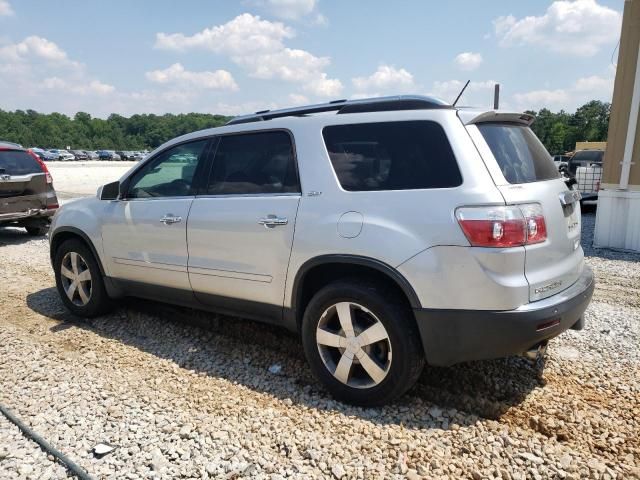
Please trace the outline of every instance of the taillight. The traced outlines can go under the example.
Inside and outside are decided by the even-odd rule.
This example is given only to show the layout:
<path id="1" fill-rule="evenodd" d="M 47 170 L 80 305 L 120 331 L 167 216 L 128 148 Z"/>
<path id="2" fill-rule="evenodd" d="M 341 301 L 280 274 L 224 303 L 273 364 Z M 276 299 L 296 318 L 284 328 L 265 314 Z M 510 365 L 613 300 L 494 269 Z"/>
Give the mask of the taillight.
<path id="1" fill-rule="evenodd" d="M 527 236 L 526 244 L 534 244 L 544 242 L 547 237 L 546 223 L 544 217 L 541 205 L 537 204 L 527 204 L 525 205 L 520 205 L 519 207 L 526 222 Z"/>
<path id="2" fill-rule="evenodd" d="M 28 153 L 37 161 L 45 175 L 47 184 L 52 184 L 52 177 L 46 165 L 33 151 L 29 150 L 28 149 Z"/>
<path id="3" fill-rule="evenodd" d="M 456 217 L 461 228 L 472 246 L 503 248 L 543 242 L 547 238 L 546 225 L 541 206 L 536 203 L 516 206 L 474 207 L 464 207 L 456 210 Z"/>

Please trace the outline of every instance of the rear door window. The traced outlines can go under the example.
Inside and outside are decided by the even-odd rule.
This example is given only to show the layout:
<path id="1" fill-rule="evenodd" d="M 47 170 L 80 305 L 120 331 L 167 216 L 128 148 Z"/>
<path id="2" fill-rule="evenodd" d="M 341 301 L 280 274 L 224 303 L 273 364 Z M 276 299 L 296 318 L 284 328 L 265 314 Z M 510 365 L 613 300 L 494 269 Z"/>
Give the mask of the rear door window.
<path id="1" fill-rule="evenodd" d="M 349 191 L 372 191 L 447 188 L 461 185 L 462 177 L 449 142 L 442 127 L 434 121 L 403 121 L 326 126 L 323 130 L 324 141 L 334 170 L 343 189 Z"/>
<path id="2" fill-rule="evenodd" d="M 506 180 L 512 184 L 520 184 L 553 179 L 559 177 L 559 173 L 550 155 L 543 145 L 530 128 L 520 125 L 512 124 L 482 123 L 477 125 L 478 128 L 492 152 Z"/>
<path id="3" fill-rule="evenodd" d="M 300 188 L 293 145 L 290 134 L 284 131 L 268 131 L 222 136 L 216 151 L 208 187 L 207 194 L 212 195 L 238 194 L 242 195 L 295 193 L 300 192 Z"/>
<path id="4" fill-rule="evenodd" d="M 30 174 L 43 173 L 42 169 L 39 164 L 31 155 L 24 151 L 18 150 L 0 150 L 0 174 L 17 175 L 25 175 Z"/>

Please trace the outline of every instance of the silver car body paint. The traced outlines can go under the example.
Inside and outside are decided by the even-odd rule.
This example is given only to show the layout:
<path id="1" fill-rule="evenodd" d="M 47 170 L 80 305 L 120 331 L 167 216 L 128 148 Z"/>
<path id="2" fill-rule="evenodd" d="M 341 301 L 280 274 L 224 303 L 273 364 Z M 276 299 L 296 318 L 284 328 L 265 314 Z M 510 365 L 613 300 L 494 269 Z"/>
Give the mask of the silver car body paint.
<path id="1" fill-rule="evenodd" d="M 496 310 L 509 310 L 555 294 L 575 283 L 583 268 L 583 251 L 575 240 L 580 238 L 580 208 L 569 218 L 564 217 L 559 198 L 566 188 L 560 179 L 517 185 L 508 185 L 475 123 L 486 119 L 518 121 L 520 114 L 436 109 L 277 118 L 267 121 L 231 125 L 192 133 L 165 143 L 134 168 L 138 168 L 167 147 L 189 140 L 233 133 L 285 129 L 293 135 L 302 190 L 300 194 L 206 196 L 157 199 L 102 201 L 92 198 L 69 202 L 57 212 L 52 231 L 67 226 L 82 230 L 91 239 L 108 276 L 176 288 L 287 307 L 292 306 L 293 279 L 302 265 L 318 256 L 331 254 L 354 255 L 374 259 L 396 269 L 410 284 L 424 308 Z M 349 192 L 342 189 L 331 164 L 321 133 L 324 126 L 408 120 L 430 120 L 442 125 L 462 173 L 463 183 L 454 188 L 391 191 Z M 542 204 L 549 238 L 538 245 L 498 249 L 471 247 L 456 220 L 454 212 L 460 206 L 517 204 L 534 202 Z M 269 229 L 259 220 L 269 216 L 286 219 L 286 223 Z M 182 217 L 180 222 L 167 225 L 159 221 L 166 214 Z"/>

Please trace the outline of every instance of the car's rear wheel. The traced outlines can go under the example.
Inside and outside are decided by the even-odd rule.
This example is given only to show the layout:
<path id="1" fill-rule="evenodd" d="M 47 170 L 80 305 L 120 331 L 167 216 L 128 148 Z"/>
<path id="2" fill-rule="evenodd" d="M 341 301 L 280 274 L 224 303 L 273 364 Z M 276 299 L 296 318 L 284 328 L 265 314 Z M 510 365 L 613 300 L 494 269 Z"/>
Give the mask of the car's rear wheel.
<path id="1" fill-rule="evenodd" d="M 24 227 L 30 236 L 44 236 L 48 232 L 49 228 L 40 226 L 39 227 L 31 226 Z"/>
<path id="2" fill-rule="evenodd" d="M 111 306 L 111 301 L 106 292 L 102 275 L 96 260 L 88 247 L 81 240 L 71 239 L 62 243 L 55 253 L 54 264 L 54 270 L 57 289 L 64 304 L 74 314 L 84 317 L 94 317 L 107 312 Z"/>
<path id="3" fill-rule="evenodd" d="M 302 333 L 305 354 L 313 373 L 337 399 L 360 406 L 374 406 L 391 402 L 403 394 L 416 383 L 424 364 L 424 356 L 411 310 L 405 303 L 380 285 L 355 280 L 335 282 L 318 291 L 308 304 L 303 318 Z"/>

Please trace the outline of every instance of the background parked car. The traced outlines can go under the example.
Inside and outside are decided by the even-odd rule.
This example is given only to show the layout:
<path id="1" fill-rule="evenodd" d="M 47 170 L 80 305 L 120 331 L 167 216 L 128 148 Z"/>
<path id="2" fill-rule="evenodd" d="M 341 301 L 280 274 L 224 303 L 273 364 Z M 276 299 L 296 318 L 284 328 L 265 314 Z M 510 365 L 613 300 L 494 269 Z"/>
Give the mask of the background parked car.
<path id="1" fill-rule="evenodd" d="M 53 186 L 52 178 L 45 164 L 37 155 L 14 144 L 0 143 L 0 173 L 2 177 L 0 184 L 0 225 L 7 225 L 25 227 L 30 235 L 44 235 L 48 230 L 51 218 L 59 205 Z"/>
<path id="2" fill-rule="evenodd" d="M 0 139 L 0 143 L 4 144 L 4 145 L 16 147 L 22 148 L 22 145 L 16 143 L 3 140 Z"/>
<path id="3" fill-rule="evenodd" d="M 84 151 L 80 150 L 70 150 L 70 153 L 74 155 L 76 161 L 83 161 L 88 159 L 88 157 L 86 153 Z"/>
<path id="4" fill-rule="evenodd" d="M 71 161 L 75 160 L 75 156 L 67 150 L 61 149 L 50 149 L 47 153 L 49 154 L 47 159 L 52 160 L 67 161 Z"/>
<path id="5" fill-rule="evenodd" d="M 87 159 L 90 160 L 98 160 L 99 158 L 97 152 L 93 151 L 84 151 L 87 156 Z"/>
<path id="6" fill-rule="evenodd" d="M 553 160 L 555 164 L 559 171 L 560 171 L 560 169 L 563 165 L 567 165 L 568 162 L 571 157 L 570 155 L 553 155 Z"/>
<path id="7" fill-rule="evenodd" d="M 33 147 L 28 150 L 30 151 L 40 158 L 41 160 L 45 160 L 45 150 L 37 147 Z"/>
<path id="8" fill-rule="evenodd" d="M 112 150 L 99 150 L 98 153 L 98 158 L 101 160 L 122 160 L 122 158 L 117 153 Z"/>

